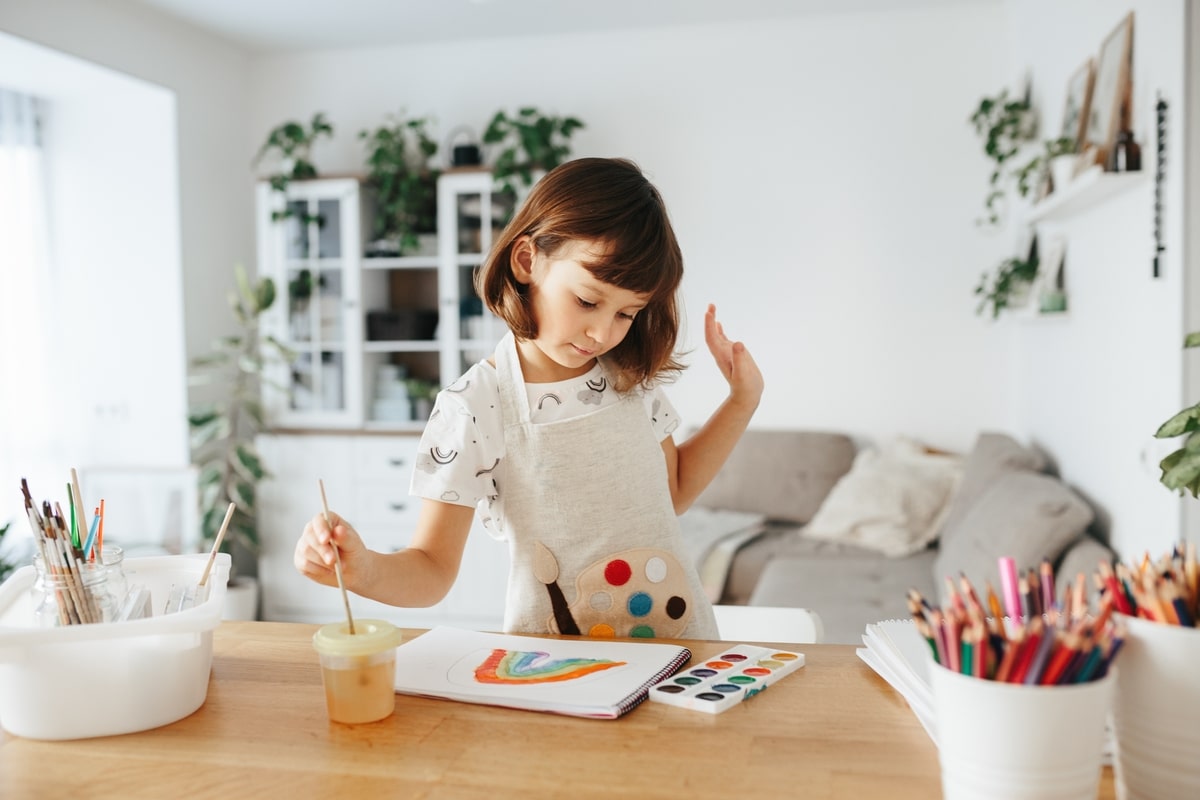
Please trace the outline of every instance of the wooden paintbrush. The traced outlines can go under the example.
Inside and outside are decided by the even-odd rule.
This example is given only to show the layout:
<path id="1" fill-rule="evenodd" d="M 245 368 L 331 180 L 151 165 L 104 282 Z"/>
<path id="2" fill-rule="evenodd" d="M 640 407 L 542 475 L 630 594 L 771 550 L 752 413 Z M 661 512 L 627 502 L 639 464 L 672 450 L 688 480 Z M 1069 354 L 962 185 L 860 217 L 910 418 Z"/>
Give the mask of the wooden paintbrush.
<path id="1" fill-rule="evenodd" d="M 331 541 L 333 548 L 335 573 L 339 589 L 341 593 L 348 622 L 348 629 L 351 636 L 356 633 L 347 593 L 344 584 L 341 569 L 339 547 Z M 329 509 L 323 484 L 323 480 L 319 479 L 318 483 L 321 497 L 324 519 L 332 537 L 333 526 L 330 521 Z"/>

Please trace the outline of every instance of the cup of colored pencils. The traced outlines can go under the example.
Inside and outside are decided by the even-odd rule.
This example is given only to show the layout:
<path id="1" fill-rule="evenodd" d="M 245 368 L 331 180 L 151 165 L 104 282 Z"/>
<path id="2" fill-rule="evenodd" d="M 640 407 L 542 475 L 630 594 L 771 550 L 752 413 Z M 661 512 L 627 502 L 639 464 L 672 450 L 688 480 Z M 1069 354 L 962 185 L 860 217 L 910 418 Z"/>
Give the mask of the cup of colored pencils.
<path id="1" fill-rule="evenodd" d="M 1053 570 L 1048 561 L 1020 575 L 1012 558 L 1004 557 L 998 562 L 1004 606 L 990 582 L 986 584 L 983 600 L 965 575 L 946 579 L 946 607 L 931 606 L 916 590 L 909 591 L 908 606 L 918 631 L 925 638 L 935 663 L 957 673 L 987 680 L 1024 685 L 1065 685 L 1103 679 L 1124 641 L 1124 630 L 1113 620 L 1111 603 L 1102 598 L 1097 614 L 1089 612 L 1086 594 L 1086 576 L 1079 575 L 1072 590 L 1057 598 Z"/>
<path id="2" fill-rule="evenodd" d="M 1195 544 L 1176 548 L 1154 562 L 1147 553 L 1135 564 L 1118 563 L 1114 569 L 1103 563 L 1096 578 L 1129 631 L 1117 677 L 1112 720 L 1116 744 L 1114 765 L 1119 797 L 1200 798 L 1200 627 L 1200 575 Z"/>
<path id="3" fill-rule="evenodd" d="M 944 606 L 932 605 L 916 591 L 909 591 L 909 606 L 915 625 L 929 646 L 929 668 L 944 798 L 1094 798 L 1097 794 L 1116 670 L 1109 669 L 1123 639 L 1111 614 L 1090 614 L 1084 593 L 1086 576 L 1061 598 L 1056 596 L 1053 572 L 1048 563 L 1020 575 L 1011 557 L 1000 559 L 1001 596 L 989 582 L 981 594 L 964 575 L 946 579 Z"/>

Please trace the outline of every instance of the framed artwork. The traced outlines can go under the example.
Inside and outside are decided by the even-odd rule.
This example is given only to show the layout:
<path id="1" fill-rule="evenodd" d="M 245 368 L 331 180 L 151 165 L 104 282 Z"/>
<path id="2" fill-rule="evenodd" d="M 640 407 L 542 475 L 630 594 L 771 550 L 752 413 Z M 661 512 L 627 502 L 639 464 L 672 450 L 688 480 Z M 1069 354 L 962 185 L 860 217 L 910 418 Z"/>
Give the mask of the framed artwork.
<path id="1" fill-rule="evenodd" d="M 1052 236 L 1047 238 L 1044 245 L 1034 292 L 1037 304 L 1036 309 L 1039 314 L 1063 313 L 1067 310 L 1066 278 L 1065 273 L 1066 240 L 1060 236 Z"/>
<path id="2" fill-rule="evenodd" d="M 1083 149 L 1085 141 L 1095 75 L 1095 60 L 1089 57 L 1086 62 L 1072 75 L 1068 83 L 1060 137 L 1074 142 L 1073 152 L 1078 153 Z"/>
<path id="3" fill-rule="evenodd" d="M 1131 97 L 1131 71 L 1134 13 L 1129 12 L 1102 44 L 1097 60 L 1092 98 L 1086 119 L 1084 153 L 1080 165 L 1107 164 L 1122 125 L 1127 124 Z"/>

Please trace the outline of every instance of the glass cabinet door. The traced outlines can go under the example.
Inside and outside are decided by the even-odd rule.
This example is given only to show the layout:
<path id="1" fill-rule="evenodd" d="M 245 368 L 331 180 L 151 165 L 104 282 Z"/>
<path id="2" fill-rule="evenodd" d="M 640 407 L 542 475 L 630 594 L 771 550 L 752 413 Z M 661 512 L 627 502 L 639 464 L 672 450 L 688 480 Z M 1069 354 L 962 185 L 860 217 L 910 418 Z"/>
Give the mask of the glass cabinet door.
<path id="1" fill-rule="evenodd" d="M 266 254 L 277 284 L 277 322 L 272 333 L 296 356 L 288 365 L 277 365 L 272 372 L 273 384 L 266 393 L 270 419 L 275 426 L 353 426 L 361 423 L 361 412 L 353 389 L 357 384 L 356 372 L 361 369 L 351 344 L 358 341 L 357 308 L 358 241 L 344 233 L 357 230 L 357 183 L 352 181 L 311 181 L 291 186 L 286 201 L 274 200 L 285 212 L 275 213 L 266 234 L 271 246 Z"/>
<path id="2" fill-rule="evenodd" d="M 443 317 L 457 322 L 445 330 L 441 369 L 445 383 L 452 381 L 476 362 L 491 355 L 506 329 L 501 321 L 485 309 L 474 288 L 474 279 L 503 223 L 503 213 L 492 190 L 493 179 L 489 171 L 445 173 L 439 178 L 439 301 Z"/>

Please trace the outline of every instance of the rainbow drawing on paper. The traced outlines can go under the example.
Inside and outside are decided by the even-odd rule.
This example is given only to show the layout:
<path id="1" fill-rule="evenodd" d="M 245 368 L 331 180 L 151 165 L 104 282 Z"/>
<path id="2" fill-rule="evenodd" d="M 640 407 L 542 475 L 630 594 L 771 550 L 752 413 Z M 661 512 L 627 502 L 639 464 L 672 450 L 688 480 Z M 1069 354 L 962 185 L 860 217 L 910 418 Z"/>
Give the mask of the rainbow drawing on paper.
<path id="1" fill-rule="evenodd" d="M 475 680 L 480 683 L 491 684 L 524 685 L 575 680 L 597 672 L 625 665 L 627 662 L 604 659 L 570 658 L 550 659 L 549 653 L 540 651 L 521 651 L 498 648 L 492 650 L 490 654 L 474 671 Z"/>

